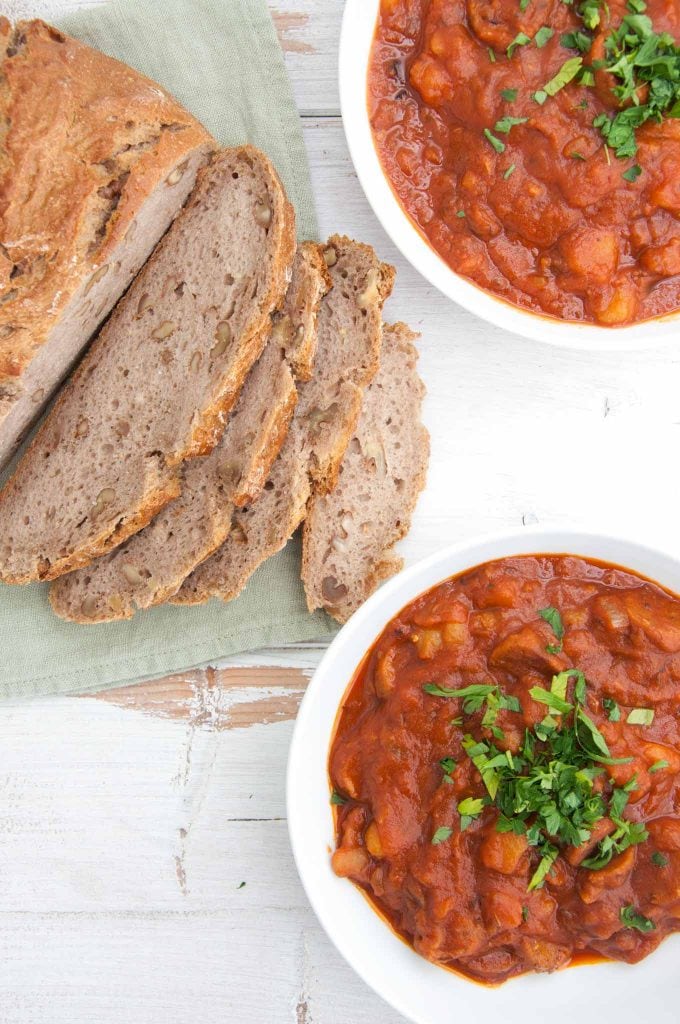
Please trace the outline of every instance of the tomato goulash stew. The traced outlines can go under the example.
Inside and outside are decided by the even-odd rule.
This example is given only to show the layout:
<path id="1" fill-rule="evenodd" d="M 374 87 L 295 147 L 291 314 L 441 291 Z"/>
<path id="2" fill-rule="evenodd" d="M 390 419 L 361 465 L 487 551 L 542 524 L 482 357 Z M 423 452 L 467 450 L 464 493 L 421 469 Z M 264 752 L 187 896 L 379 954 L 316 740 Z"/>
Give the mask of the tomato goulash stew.
<path id="1" fill-rule="evenodd" d="M 369 74 L 369 114 L 381 162 L 401 204 L 431 245 L 453 269 L 492 293 L 528 310 L 571 321 L 589 321 L 606 327 L 624 326 L 680 309 L 680 71 L 680 5 L 674 0 L 584 0 L 382 0 Z"/>
<path id="2" fill-rule="evenodd" d="M 680 600 L 653 583 L 615 567 L 570 556 L 522 556 L 495 561 L 444 582 L 406 607 L 386 628 L 362 664 L 344 700 L 331 748 L 329 766 L 337 833 L 333 869 L 357 884 L 396 931 L 427 959 L 484 982 L 499 983 L 527 971 L 551 971 L 583 959 L 642 960 L 680 923 Z"/>

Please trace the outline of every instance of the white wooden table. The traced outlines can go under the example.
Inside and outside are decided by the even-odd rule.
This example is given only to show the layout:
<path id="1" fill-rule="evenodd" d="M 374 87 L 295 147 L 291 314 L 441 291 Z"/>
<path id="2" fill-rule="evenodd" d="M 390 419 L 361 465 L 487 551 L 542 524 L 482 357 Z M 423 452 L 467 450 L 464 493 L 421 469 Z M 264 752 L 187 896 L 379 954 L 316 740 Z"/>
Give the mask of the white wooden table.
<path id="1" fill-rule="evenodd" d="M 296 707 L 321 650 L 310 646 L 241 656 L 226 666 L 90 698 L 58 698 L 0 706 L 0 1024 L 396 1024 L 400 1019 L 356 978 L 320 931 L 298 881 L 287 841 L 284 799 L 285 763 Z M 339 230 L 372 243 L 400 272 L 386 315 L 422 330 L 421 366 L 429 391 L 425 415 L 433 436 L 431 476 L 404 549 L 408 562 L 479 531 L 532 523 L 597 525 L 658 540 L 679 551 L 677 455 L 680 439 L 680 347 L 622 356 L 577 354 L 539 346 L 490 328 L 437 295 L 399 256 L 374 218 L 353 173 L 339 117 L 336 78 L 342 0 L 270 0 L 305 126 L 322 231 Z M 61 12 L 79 0 L 0 0 L 0 13 L 13 17 Z"/>

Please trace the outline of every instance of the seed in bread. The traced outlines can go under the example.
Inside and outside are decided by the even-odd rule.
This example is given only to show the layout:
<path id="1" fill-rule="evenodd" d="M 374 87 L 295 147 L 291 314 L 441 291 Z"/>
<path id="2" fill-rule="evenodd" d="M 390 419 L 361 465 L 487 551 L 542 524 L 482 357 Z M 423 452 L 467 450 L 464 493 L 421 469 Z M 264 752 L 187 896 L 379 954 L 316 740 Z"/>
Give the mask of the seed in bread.
<path id="1" fill-rule="evenodd" d="M 291 281 L 282 308 L 288 328 L 284 339 L 277 329 L 281 315 L 272 328 L 265 350 L 249 375 L 220 442 L 209 456 L 184 463 L 181 495 L 165 507 L 148 526 L 113 551 L 77 571 L 54 581 L 49 595 L 53 609 L 60 617 L 83 623 L 110 621 L 131 617 L 137 609 L 148 608 L 170 598 L 193 569 L 223 543 L 229 533 L 234 507 L 254 502 L 263 489 L 289 427 L 297 396 L 289 361 L 301 351 L 311 352 L 316 345 L 309 336 L 316 336 L 315 321 L 320 301 L 330 282 L 318 246 L 305 242 L 296 254 Z M 282 343 L 288 338 L 293 347 L 290 356 Z"/>
<path id="2" fill-rule="evenodd" d="M 304 518 L 308 501 L 314 491 L 325 492 L 336 478 L 343 455 L 359 417 L 363 390 L 377 370 L 382 331 L 381 310 L 394 282 L 394 268 L 380 262 L 372 248 L 335 235 L 324 249 L 333 287 L 321 304 L 318 319 L 317 355 L 312 380 L 299 386 L 298 402 L 289 434 L 263 493 L 255 503 L 235 513 L 231 532 L 223 545 L 190 575 L 171 602 L 181 604 L 198 604 L 215 596 L 227 601 L 238 595 L 258 565 L 283 547 Z"/>
<path id="3" fill-rule="evenodd" d="M 0 145 L 0 467 L 8 460 L 20 439 L 160 239 L 192 190 L 197 172 L 217 145 L 201 125 L 162 88 L 127 66 L 37 20 L 12 25 L 0 17 L 0 122 L 3 126 Z"/>
<path id="4" fill-rule="evenodd" d="M 403 323 L 384 328 L 380 370 L 364 394 L 360 419 L 340 466 L 337 485 L 329 495 L 314 495 L 309 505 L 303 531 L 302 575 L 310 612 L 322 607 L 339 621 L 345 622 L 382 581 L 401 569 L 403 562 L 392 549 L 409 529 L 413 509 L 425 482 L 429 453 L 429 435 L 419 419 L 424 388 L 417 374 L 415 336 Z"/>
<path id="5" fill-rule="evenodd" d="M 286 290 L 295 248 L 294 216 L 277 175 L 266 157 L 250 146 L 220 152 L 199 175 L 199 182 L 188 203 L 120 303 L 58 399 L 0 495 L 0 579 L 11 582 L 51 579 L 84 565 L 113 548 L 144 527 L 180 490 L 180 467 L 187 458 L 209 453 L 222 435 L 226 419 L 247 374 L 263 348 L 270 317 Z M 264 205 L 272 212 L 268 227 L 262 225 L 256 211 Z"/>

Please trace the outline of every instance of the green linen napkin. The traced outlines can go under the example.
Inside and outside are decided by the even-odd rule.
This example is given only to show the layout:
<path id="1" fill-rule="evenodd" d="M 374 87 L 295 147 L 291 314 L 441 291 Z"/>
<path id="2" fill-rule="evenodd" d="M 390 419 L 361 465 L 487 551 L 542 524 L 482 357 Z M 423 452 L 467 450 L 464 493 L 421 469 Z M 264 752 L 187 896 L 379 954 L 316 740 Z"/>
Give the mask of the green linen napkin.
<path id="1" fill-rule="evenodd" d="M 166 87 L 201 121 L 222 145 L 251 142 L 266 152 L 277 167 L 296 210 L 299 237 L 316 238 L 316 221 L 301 127 L 274 28 L 264 0 L 113 0 L 59 19 L 59 27 L 95 47 L 126 62 Z M 46 586 L 9 587 L 0 584 L 0 698 L 94 691 L 136 682 L 210 663 L 237 652 L 294 641 L 328 638 L 335 629 L 325 614 L 308 615 L 299 576 L 299 544 L 296 540 L 257 571 L 238 600 L 225 604 L 216 600 L 198 608 L 162 607 L 138 615 L 127 623 L 81 626 L 60 621 L 49 609 Z"/>

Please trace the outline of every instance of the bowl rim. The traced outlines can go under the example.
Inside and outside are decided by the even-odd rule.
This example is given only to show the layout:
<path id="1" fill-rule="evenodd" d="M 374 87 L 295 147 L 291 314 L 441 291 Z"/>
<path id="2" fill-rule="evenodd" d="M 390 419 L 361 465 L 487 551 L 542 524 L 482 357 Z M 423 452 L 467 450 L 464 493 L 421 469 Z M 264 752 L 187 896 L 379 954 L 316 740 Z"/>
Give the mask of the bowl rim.
<path id="1" fill-rule="evenodd" d="M 532 340 L 559 347 L 587 351 L 628 351 L 639 350 L 666 343 L 677 334 L 680 310 L 667 316 L 624 327 L 610 328 L 561 320 L 525 310 L 493 295 L 453 271 L 426 241 L 401 206 L 382 168 L 375 146 L 368 116 L 367 93 L 368 62 L 381 0 L 345 0 L 339 48 L 339 86 L 342 120 L 352 162 L 369 204 L 388 235 L 404 257 L 416 270 L 449 299 L 495 326 Z"/>
<path id="2" fill-rule="evenodd" d="M 448 998 L 460 999 L 470 1024 L 486 1020 L 489 1013 L 503 1013 L 508 1021 L 516 1019 L 512 1010 L 518 990 L 522 992 L 520 1005 L 525 1007 L 526 991 L 537 997 L 550 996 L 568 1011 L 567 1016 L 552 1015 L 553 1024 L 566 1024 L 574 1019 L 569 997 L 586 988 L 601 1000 L 591 1016 L 580 1012 L 581 1024 L 594 1024 L 602 1019 L 611 978 L 619 994 L 623 983 L 630 996 L 632 971 L 645 1000 L 660 998 L 659 1009 L 667 1005 L 669 972 L 680 948 L 680 934 L 668 936 L 653 955 L 634 966 L 612 962 L 581 966 L 551 975 L 523 975 L 496 988 L 479 985 L 428 962 L 399 939 L 355 886 L 333 874 L 329 857 L 333 833 L 327 774 L 327 758 L 340 704 L 360 661 L 394 615 L 421 594 L 456 574 L 494 559 L 523 554 L 574 554 L 620 565 L 680 594 L 680 557 L 672 552 L 643 543 L 628 536 L 572 527 L 540 526 L 484 534 L 446 547 L 401 571 L 372 595 L 342 628 L 325 652 L 306 689 L 295 723 L 286 770 L 286 807 L 289 837 L 296 867 L 309 902 L 332 944 L 363 981 L 403 1016 L 417 1024 L 441 1024 L 441 1008 L 432 1013 L 422 1002 L 422 986 L 433 1000 L 446 990 Z M 325 821 L 312 826 L 325 838 L 312 849 L 308 840 L 311 808 L 305 802 L 310 793 L 323 800 Z M 323 772 L 313 780 L 309 753 L 310 741 L 323 755 Z M 631 995 L 619 1024 L 633 1024 L 639 1011 Z M 362 957 L 358 946 L 370 941 L 371 955 Z M 333 691 L 333 713 L 321 707 L 324 693 L 328 704 Z M 336 917 L 340 900 L 347 922 Z M 680 998 L 680 974 L 674 995 Z M 595 970 L 597 979 L 585 980 Z M 543 991 L 548 978 L 552 987 Z M 670 584 L 666 576 L 676 574 Z"/>

